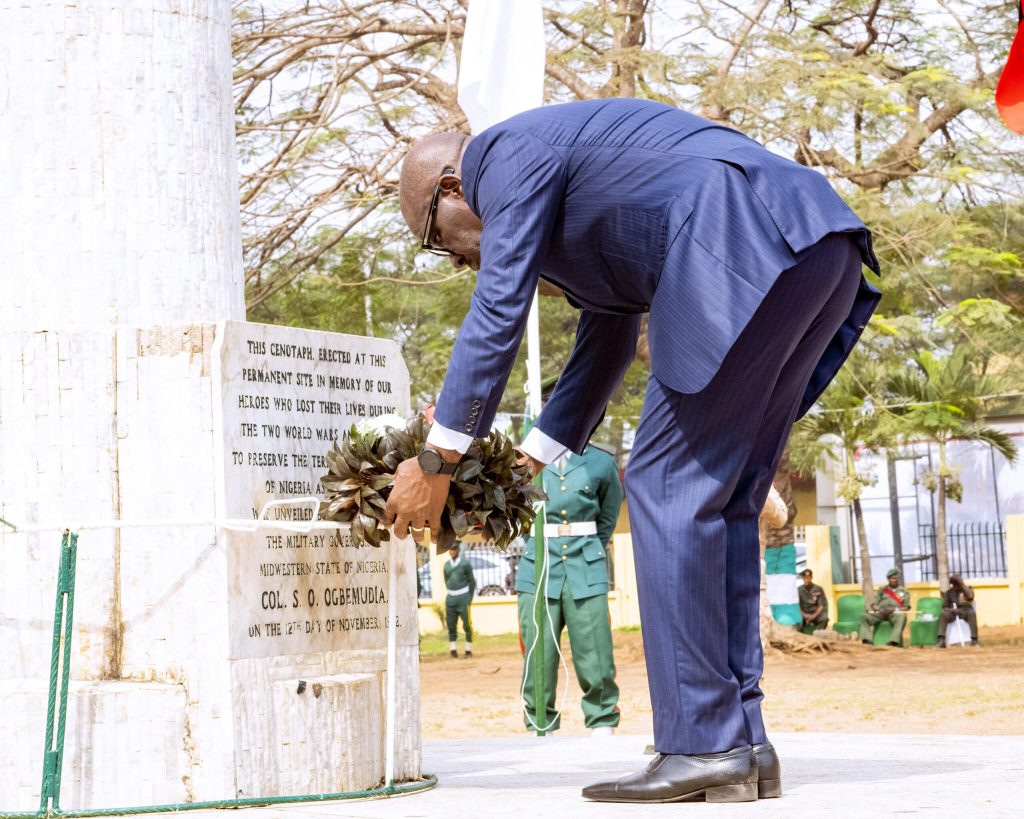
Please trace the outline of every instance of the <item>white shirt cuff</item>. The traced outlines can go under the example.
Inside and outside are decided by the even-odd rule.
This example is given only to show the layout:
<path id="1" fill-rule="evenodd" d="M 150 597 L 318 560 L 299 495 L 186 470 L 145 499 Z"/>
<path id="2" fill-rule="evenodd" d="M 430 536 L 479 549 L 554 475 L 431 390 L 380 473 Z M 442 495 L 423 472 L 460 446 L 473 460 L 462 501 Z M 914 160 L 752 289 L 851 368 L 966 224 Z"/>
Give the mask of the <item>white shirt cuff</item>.
<path id="1" fill-rule="evenodd" d="M 568 448 L 547 435 L 536 426 L 533 426 L 519 449 L 541 463 L 549 464 L 558 459 Z"/>
<path id="2" fill-rule="evenodd" d="M 445 427 L 435 421 L 432 425 L 425 442 L 443 449 L 454 450 L 463 454 L 467 451 L 473 440 L 472 436 Z"/>

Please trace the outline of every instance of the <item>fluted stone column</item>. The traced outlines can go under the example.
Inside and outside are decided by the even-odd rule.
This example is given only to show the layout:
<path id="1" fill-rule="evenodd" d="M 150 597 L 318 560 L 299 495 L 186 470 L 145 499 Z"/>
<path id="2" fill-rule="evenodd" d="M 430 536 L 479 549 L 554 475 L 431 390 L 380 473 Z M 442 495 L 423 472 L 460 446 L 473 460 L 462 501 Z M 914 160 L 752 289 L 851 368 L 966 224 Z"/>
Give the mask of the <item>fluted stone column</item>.
<path id="1" fill-rule="evenodd" d="M 99 519 L 214 520 L 221 449 L 214 406 L 222 394 L 214 376 L 218 322 L 245 319 L 232 95 L 229 0 L 0 0 L 0 230 L 5 258 L 0 270 L 0 517 L 21 525 L 57 521 L 68 526 Z M 218 528 L 180 524 L 155 528 L 86 530 L 81 533 L 72 660 L 72 687 L 62 806 L 80 808 L 231 797 L 243 782 L 248 795 L 299 786 L 296 778 L 271 780 L 255 762 L 285 757 L 272 743 L 289 743 L 294 766 L 309 765 L 297 749 L 298 708 L 320 707 L 283 698 L 294 670 L 289 659 L 246 660 L 241 673 L 230 657 L 228 587 L 231 562 Z M 38 802 L 59 532 L 13 533 L 0 524 L 0 734 L 0 810 L 29 810 Z M 347 669 L 346 658 L 295 655 L 296 673 L 322 674 L 332 703 L 378 701 L 371 694 L 382 672 L 377 654 L 364 656 L 350 687 L 330 680 Z M 265 710 L 257 727 L 244 713 L 261 699 L 260 684 L 280 700 L 281 720 Z M 404 773 L 418 772 L 418 725 L 405 739 Z M 415 651 L 402 654 L 415 685 Z M 254 736 L 257 747 L 239 748 L 244 738 Z M 274 726 L 291 724 L 287 737 Z"/>
<path id="2" fill-rule="evenodd" d="M 230 7 L 229 0 L 1 1 L 0 16 L 0 231 L 6 252 L 0 282 L 0 516 L 20 524 L 117 518 L 214 516 L 209 373 L 203 370 L 215 320 L 244 318 L 237 178 L 231 90 Z M 167 530 L 86 531 L 81 539 L 72 677 L 82 680 L 139 680 L 150 685 L 94 684 L 72 699 L 64 803 L 99 804 L 110 798 L 174 800 L 205 793 L 229 794 L 233 779 L 230 734 L 231 711 L 226 651 L 201 674 L 187 672 L 185 645 L 222 643 L 224 564 L 212 527 Z M 5 797 L 25 796 L 26 775 L 36 794 L 42 742 L 39 684 L 46 680 L 59 532 L 14 535 L 1 533 L 0 636 L 8 694 L 3 722 L 12 730 L 39 722 L 30 744 L 5 743 L 5 776 L 19 766 L 35 769 L 0 788 Z M 133 778 L 124 775 L 131 758 L 148 764 L 151 773 Z"/>
<path id="3" fill-rule="evenodd" d="M 0 329 L 33 331 L 115 324 L 149 326 L 244 318 L 238 193 L 231 84 L 230 0 L 120 0 L 113 2 L 50 0 L 0 0 L 0 76 L 3 86 L 0 138 L 0 230 L 5 246 Z"/>

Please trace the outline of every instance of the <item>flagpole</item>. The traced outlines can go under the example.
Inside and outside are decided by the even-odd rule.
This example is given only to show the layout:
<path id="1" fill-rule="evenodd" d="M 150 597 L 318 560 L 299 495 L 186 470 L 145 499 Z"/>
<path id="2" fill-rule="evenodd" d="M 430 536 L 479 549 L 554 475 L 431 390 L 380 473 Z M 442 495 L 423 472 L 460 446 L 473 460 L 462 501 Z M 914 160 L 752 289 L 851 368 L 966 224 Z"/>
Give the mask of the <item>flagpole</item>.
<path id="1" fill-rule="evenodd" d="M 475 0 L 468 5 L 461 52 L 458 85 L 458 100 L 474 135 L 513 115 L 542 105 L 546 52 L 542 0 Z M 543 629 L 548 619 L 546 588 L 548 557 L 544 535 L 545 509 L 541 503 L 534 525 L 535 567 L 535 596 L 533 615 L 538 628 L 529 669 L 535 703 L 536 727 L 543 728 L 548 723 L 544 673 L 545 657 Z M 527 367 L 528 413 L 535 420 L 541 411 L 540 343 L 538 297 L 535 291 L 527 325 Z M 542 478 L 539 474 L 536 481 L 542 486 Z"/>

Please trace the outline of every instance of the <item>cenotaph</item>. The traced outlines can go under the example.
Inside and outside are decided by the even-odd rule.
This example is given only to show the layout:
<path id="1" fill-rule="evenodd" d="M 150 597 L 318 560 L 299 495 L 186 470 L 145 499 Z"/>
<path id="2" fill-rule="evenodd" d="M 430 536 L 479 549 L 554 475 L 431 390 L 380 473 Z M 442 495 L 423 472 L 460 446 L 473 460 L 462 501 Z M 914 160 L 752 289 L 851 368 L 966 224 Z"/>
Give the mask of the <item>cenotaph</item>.
<path id="1" fill-rule="evenodd" d="M 231 87 L 229 0 L 152 0 L 99 4 L 37 0 L 0 6 L 0 78 L 5 89 L 0 117 L 0 226 L 8 257 L 0 276 L 0 517 L 19 529 L 0 522 L 0 733 L 0 811 L 33 809 L 40 801 L 43 738 L 60 539 L 59 525 L 80 530 L 61 807 L 75 809 L 357 790 L 378 786 L 384 776 L 388 611 L 396 611 L 394 780 L 414 780 L 420 773 L 415 575 L 413 548 L 356 548 L 343 530 L 308 527 L 327 448 L 352 423 L 409 410 L 409 378 L 397 347 L 389 341 L 245 323 Z M 280 528 L 246 527 L 264 509 Z"/>

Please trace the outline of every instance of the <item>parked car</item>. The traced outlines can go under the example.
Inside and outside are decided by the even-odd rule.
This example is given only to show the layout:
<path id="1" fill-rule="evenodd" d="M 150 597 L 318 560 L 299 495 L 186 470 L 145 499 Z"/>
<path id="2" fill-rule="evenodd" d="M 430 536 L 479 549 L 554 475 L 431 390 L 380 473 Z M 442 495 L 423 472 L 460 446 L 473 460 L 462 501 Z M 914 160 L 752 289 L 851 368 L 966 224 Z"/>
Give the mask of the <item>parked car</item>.
<path id="1" fill-rule="evenodd" d="M 464 553 L 468 559 L 476 580 L 476 596 L 502 596 L 514 594 L 515 566 L 518 562 L 518 555 L 512 552 L 506 553 L 494 550 L 469 550 Z M 432 582 L 429 563 L 420 567 L 417 572 L 418 580 L 419 597 L 428 598 L 432 596 Z"/>

